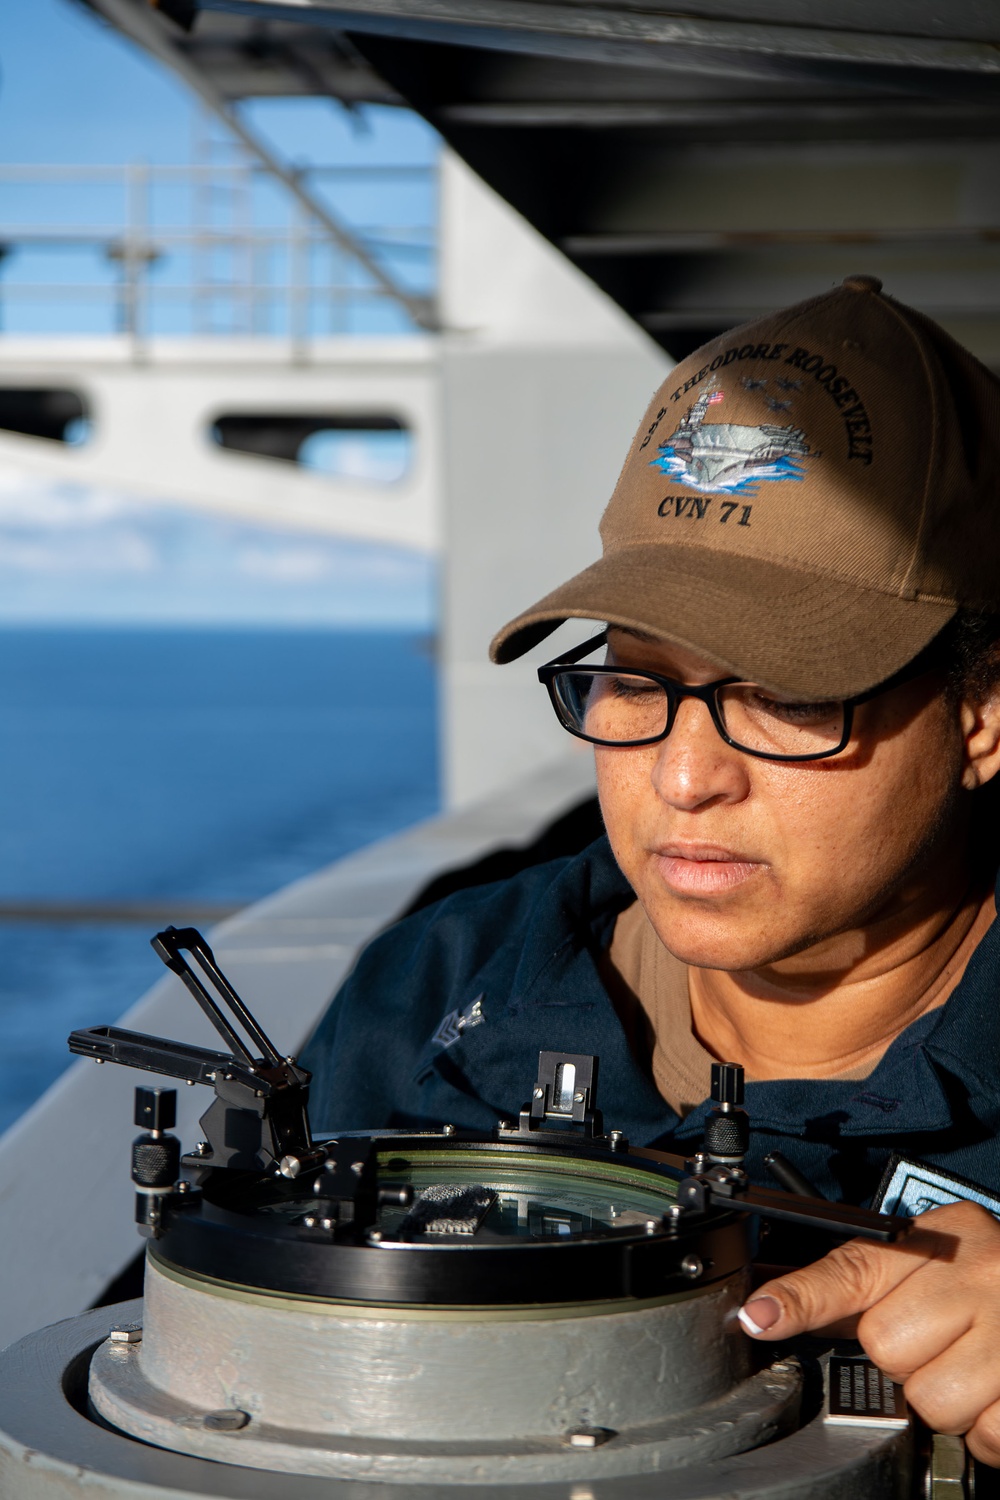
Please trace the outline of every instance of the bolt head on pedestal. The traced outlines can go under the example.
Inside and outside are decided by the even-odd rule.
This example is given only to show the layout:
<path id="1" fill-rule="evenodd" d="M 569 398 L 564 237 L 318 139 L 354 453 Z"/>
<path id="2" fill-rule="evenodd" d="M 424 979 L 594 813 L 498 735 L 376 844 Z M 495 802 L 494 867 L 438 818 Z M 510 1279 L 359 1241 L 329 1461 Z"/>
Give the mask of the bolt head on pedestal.
<path id="1" fill-rule="evenodd" d="M 111 1343 L 119 1345 L 136 1344 L 142 1340 L 142 1325 L 137 1323 L 113 1324 L 109 1332 L 109 1339 Z"/>
<path id="2" fill-rule="evenodd" d="M 223 1432 L 236 1432 L 247 1426 L 250 1421 L 250 1415 L 245 1411 L 234 1408 L 232 1409 L 222 1409 L 207 1413 L 201 1423 L 207 1430 Z"/>
<path id="3" fill-rule="evenodd" d="M 607 1442 L 616 1435 L 612 1429 L 588 1426 L 570 1430 L 565 1435 L 565 1441 L 568 1446 L 580 1449 L 593 1449 L 602 1445 Z"/>

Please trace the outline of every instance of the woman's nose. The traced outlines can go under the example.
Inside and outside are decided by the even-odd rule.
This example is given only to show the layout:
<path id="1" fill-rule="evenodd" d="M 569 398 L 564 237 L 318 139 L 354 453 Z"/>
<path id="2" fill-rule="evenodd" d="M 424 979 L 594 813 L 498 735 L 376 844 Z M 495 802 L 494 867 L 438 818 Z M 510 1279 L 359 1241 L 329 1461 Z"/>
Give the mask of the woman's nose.
<path id="1" fill-rule="evenodd" d="M 652 776 L 653 784 L 660 798 L 671 806 L 688 811 L 715 801 L 737 801 L 746 795 L 749 787 L 747 758 L 725 743 L 718 731 L 707 704 L 688 697 L 680 702 L 669 734 L 660 744 Z"/>

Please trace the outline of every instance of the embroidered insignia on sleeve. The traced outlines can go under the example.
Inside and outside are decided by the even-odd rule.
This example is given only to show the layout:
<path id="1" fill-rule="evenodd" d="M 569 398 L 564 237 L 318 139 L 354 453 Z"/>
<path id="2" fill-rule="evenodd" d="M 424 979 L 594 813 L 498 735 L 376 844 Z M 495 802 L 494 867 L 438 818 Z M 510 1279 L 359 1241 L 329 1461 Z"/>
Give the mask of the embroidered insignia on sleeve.
<path id="1" fill-rule="evenodd" d="M 432 1043 L 443 1049 L 451 1047 L 462 1035 L 465 1031 L 481 1024 L 486 1020 L 482 1005 L 485 993 L 481 993 L 462 1010 L 454 1009 L 445 1015 L 431 1038 Z"/>
<path id="2" fill-rule="evenodd" d="M 931 1209 L 964 1200 L 978 1203 L 996 1217 L 1000 1219 L 1000 1199 L 974 1183 L 936 1167 L 895 1154 L 890 1159 L 872 1205 L 877 1211 L 913 1218 Z"/>

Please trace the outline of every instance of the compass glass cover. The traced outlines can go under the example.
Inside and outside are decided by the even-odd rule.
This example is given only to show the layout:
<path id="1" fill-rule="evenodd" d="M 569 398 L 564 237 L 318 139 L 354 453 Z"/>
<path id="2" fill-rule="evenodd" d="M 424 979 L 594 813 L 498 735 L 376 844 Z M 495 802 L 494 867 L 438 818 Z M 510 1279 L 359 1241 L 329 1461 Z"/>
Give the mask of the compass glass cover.
<path id="1" fill-rule="evenodd" d="M 533 1151 L 491 1151 L 433 1148 L 397 1154 L 390 1150 L 379 1153 L 378 1185 L 382 1188 L 412 1187 L 413 1202 L 405 1207 L 393 1205 L 380 1208 L 377 1226 L 385 1239 L 425 1239 L 475 1235 L 477 1242 L 545 1239 L 641 1230 L 652 1220 L 658 1221 L 676 1197 L 676 1183 L 671 1177 L 625 1162 L 603 1162 Z M 273 1181 L 260 1184 L 250 1210 L 292 1225 L 320 1218 L 328 1211 L 322 1196 L 314 1192 L 314 1180 L 284 1187 Z"/>

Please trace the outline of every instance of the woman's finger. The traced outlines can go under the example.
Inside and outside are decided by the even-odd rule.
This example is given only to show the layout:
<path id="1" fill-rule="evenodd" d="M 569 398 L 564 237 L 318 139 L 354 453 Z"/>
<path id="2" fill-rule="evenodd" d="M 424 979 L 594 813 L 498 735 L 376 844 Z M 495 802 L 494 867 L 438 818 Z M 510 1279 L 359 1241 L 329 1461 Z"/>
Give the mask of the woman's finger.
<path id="1" fill-rule="evenodd" d="M 904 1382 L 904 1391 L 910 1405 L 931 1429 L 945 1433 L 967 1433 L 979 1422 L 984 1413 L 1000 1401 L 1000 1360 L 997 1356 L 996 1328 L 978 1325 L 914 1373 Z"/>
<path id="2" fill-rule="evenodd" d="M 755 1337 L 786 1338 L 833 1325 L 868 1310 L 943 1250 L 942 1236 L 918 1228 L 897 1245 L 856 1239 L 839 1246 L 819 1261 L 767 1283 L 755 1291 L 738 1314 L 745 1331 Z"/>

